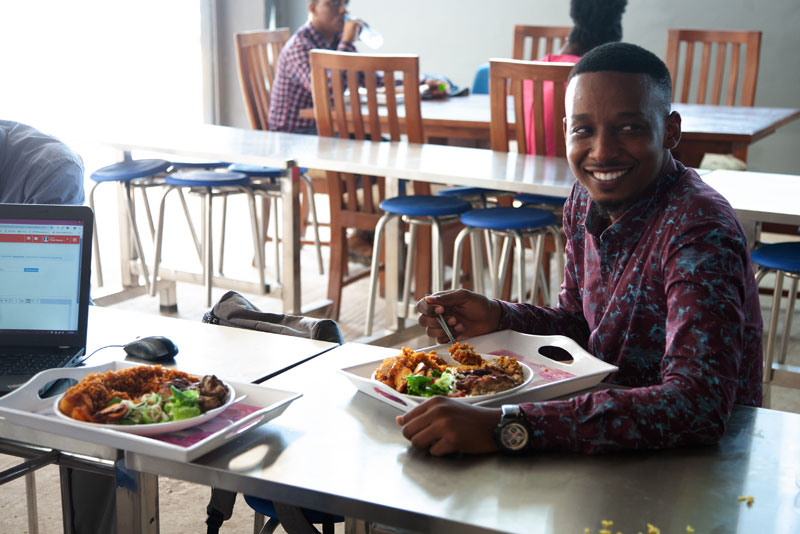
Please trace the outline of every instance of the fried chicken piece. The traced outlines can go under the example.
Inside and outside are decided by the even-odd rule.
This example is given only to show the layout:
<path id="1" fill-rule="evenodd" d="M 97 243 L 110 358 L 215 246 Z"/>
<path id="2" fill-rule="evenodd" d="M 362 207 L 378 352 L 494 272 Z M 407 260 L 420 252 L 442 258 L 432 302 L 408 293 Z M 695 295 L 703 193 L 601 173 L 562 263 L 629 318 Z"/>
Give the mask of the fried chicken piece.
<path id="1" fill-rule="evenodd" d="M 223 405 L 227 399 L 228 393 L 228 388 L 214 375 L 205 375 L 198 384 L 198 389 L 200 393 L 198 400 L 198 405 L 203 413 Z"/>
<path id="2" fill-rule="evenodd" d="M 115 423 L 127 415 L 129 408 L 124 403 L 120 402 L 111 405 L 97 412 L 93 416 L 94 422 L 101 423 Z"/>

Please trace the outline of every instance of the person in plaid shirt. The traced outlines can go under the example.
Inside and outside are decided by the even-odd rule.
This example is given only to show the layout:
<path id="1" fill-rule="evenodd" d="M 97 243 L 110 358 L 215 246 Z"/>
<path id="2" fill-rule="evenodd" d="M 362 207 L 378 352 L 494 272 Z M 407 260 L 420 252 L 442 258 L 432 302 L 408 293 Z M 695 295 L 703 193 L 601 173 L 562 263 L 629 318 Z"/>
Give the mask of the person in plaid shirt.
<path id="1" fill-rule="evenodd" d="M 587 453 L 714 444 L 722 437 L 734 404 L 761 406 L 762 322 L 758 291 L 743 230 L 731 205 L 694 172 L 673 159 L 670 152 L 680 141 L 681 117 L 670 109 L 671 87 L 669 71 L 659 58 L 634 44 L 612 43 L 592 49 L 575 65 L 568 81 L 564 127 L 569 165 L 577 181 L 564 207 L 563 226 L 567 239 L 564 275 L 557 307 L 500 302 L 463 289 L 435 294 L 418 302 L 420 324 L 442 343 L 447 339 L 435 316 L 441 313 L 459 340 L 507 328 L 536 335 L 568 335 L 596 357 L 619 367 L 605 380 L 620 387 L 596 390 L 570 399 L 506 405 L 503 410 L 473 406 L 442 397 L 430 399 L 397 419 L 412 445 L 436 455 L 454 453 L 482 453 L 500 450 L 565 450 Z M 508 424 L 497 427 L 503 417 Z"/>
<path id="2" fill-rule="evenodd" d="M 268 121 L 269 129 L 275 131 L 316 134 L 315 120 L 299 118 L 299 110 L 313 106 L 309 56 L 310 49 L 337 50 L 347 52 L 356 52 L 354 42 L 357 38 L 361 26 L 360 21 L 351 19 L 345 20 L 348 0 L 309 0 L 309 21 L 296 31 L 284 47 L 279 57 L 272 89 Z"/>

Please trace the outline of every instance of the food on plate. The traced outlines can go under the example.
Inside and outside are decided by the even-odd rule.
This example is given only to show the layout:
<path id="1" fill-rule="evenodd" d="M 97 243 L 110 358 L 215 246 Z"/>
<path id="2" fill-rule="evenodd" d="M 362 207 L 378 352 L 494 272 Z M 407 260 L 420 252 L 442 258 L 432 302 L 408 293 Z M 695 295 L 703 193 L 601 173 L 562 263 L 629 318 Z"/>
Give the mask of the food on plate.
<path id="1" fill-rule="evenodd" d="M 467 343 L 456 343 L 449 348 L 452 358 L 462 365 L 450 365 L 433 351 L 427 352 L 417 352 L 403 346 L 401 355 L 384 360 L 375 372 L 376 379 L 401 393 L 412 395 L 428 397 L 436 395 L 445 395 L 453 397 L 462 397 L 498 393 L 522 384 L 524 380 L 522 367 L 514 357 L 500 356 L 490 360 L 485 360 Z"/>
<path id="2" fill-rule="evenodd" d="M 59 402 L 58 407 L 63 414 L 80 421 L 110 424 L 147 424 L 176 421 L 191 418 L 223 405 L 228 397 L 228 387 L 212 374 L 199 378 L 181 371 L 165 369 L 158 365 L 135 367 L 103 373 L 95 373 L 88 375 L 75 385 L 69 388 Z"/>

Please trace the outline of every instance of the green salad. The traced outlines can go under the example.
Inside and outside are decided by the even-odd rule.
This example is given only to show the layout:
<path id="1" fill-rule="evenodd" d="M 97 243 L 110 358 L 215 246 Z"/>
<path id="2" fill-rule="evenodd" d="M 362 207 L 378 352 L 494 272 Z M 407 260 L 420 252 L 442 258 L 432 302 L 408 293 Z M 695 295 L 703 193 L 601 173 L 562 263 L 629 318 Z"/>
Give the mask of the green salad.
<path id="1" fill-rule="evenodd" d="M 456 379 L 449 368 L 442 372 L 435 370 L 432 371 L 432 377 L 428 377 L 424 375 L 417 375 L 413 374 L 405 377 L 407 384 L 407 394 L 417 396 L 430 397 L 440 395 L 449 395 L 455 388 Z"/>
<path id="2" fill-rule="evenodd" d="M 172 396 L 165 400 L 159 393 L 150 393 L 143 395 L 138 403 L 129 400 L 116 397 L 109 402 L 109 406 L 121 403 L 126 406 L 127 410 L 125 416 L 118 420 L 118 424 L 132 425 L 137 424 L 148 424 L 177 421 L 195 417 L 202 414 L 198 401 L 199 395 L 199 390 L 189 389 L 182 391 L 171 385 Z"/>

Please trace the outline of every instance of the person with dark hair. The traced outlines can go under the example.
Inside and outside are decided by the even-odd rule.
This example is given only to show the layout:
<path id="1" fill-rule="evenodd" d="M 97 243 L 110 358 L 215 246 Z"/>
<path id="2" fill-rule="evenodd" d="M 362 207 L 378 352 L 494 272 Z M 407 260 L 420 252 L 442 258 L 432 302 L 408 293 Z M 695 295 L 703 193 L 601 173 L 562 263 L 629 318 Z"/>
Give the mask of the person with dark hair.
<path id="1" fill-rule="evenodd" d="M 571 0 L 570 13 L 574 26 L 559 53 L 545 55 L 536 61 L 567 63 L 576 64 L 583 55 L 595 47 L 608 42 L 619 42 L 622 38 L 622 30 L 621 19 L 628 0 Z M 552 156 L 556 154 L 556 141 L 553 126 L 553 84 L 547 81 L 543 86 L 545 138 L 545 155 Z M 528 153 L 536 154 L 535 134 L 533 126 L 533 84 L 527 80 L 523 85 L 523 108 L 526 112 L 527 118 L 525 122 L 526 142 Z"/>
<path id="2" fill-rule="evenodd" d="M 593 453 L 630 449 L 652 449 L 716 443 L 723 434 L 734 403 L 761 406 L 762 324 L 757 285 L 752 271 L 745 234 L 730 204 L 700 179 L 697 173 L 673 159 L 670 151 L 680 142 L 681 118 L 670 107 L 671 90 L 668 71 L 660 59 L 636 45 L 609 42 L 588 52 L 575 66 L 567 86 L 565 128 L 569 165 L 577 180 L 564 207 L 563 225 L 567 240 L 564 277 L 556 308 L 492 300 L 464 289 L 437 293 L 418 302 L 419 321 L 440 343 L 448 339 L 435 317 L 441 313 L 459 340 L 505 329 L 544 335 L 567 335 L 598 358 L 619 367 L 606 378 L 610 386 L 566 400 L 505 405 L 502 409 L 478 407 L 445 398 L 433 398 L 396 419 L 413 446 L 435 454 L 557 449 Z"/>

